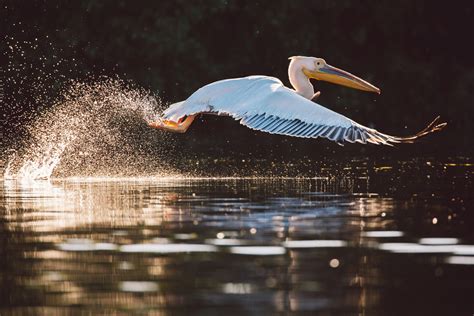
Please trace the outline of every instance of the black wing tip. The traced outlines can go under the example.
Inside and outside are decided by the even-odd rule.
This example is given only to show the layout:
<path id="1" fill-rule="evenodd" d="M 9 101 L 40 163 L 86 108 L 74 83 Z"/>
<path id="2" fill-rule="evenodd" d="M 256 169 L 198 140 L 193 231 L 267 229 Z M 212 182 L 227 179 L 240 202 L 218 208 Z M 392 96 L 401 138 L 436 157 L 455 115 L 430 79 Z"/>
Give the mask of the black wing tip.
<path id="1" fill-rule="evenodd" d="M 438 123 L 441 117 L 437 116 L 435 119 L 422 130 L 416 134 L 412 136 L 404 137 L 393 137 L 395 143 L 413 143 L 426 136 L 433 133 L 438 132 L 444 129 L 448 124 L 447 122 Z"/>
<path id="2" fill-rule="evenodd" d="M 441 131 L 443 129 L 447 126 L 447 122 L 445 122 L 439 123 L 440 117 L 441 116 L 437 116 L 427 127 L 415 135 L 416 136 L 421 137 L 432 133 L 435 132 Z"/>

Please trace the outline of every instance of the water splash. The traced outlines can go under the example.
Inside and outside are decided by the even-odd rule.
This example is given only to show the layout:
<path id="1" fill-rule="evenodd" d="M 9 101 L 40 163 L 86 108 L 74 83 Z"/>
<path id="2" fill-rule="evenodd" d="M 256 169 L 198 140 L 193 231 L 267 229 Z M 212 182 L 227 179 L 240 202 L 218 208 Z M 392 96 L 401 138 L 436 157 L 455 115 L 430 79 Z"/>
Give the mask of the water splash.
<path id="1" fill-rule="evenodd" d="M 69 142 L 53 144 L 47 147 L 45 152 L 39 152 L 34 155 L 36 156 L 27 158 L 25 157 L 20 158 L 21 162 L 17 161 L 15 153 L 13 154 L 13 158 L 9 160 L 4 174 L 4 178 L 9 179 L 32 180 L 49 179 L 54 169 L 59 163 L 61 159 L 61 155 L 64 151 L 68 143 Z M 17 163 L 21 166 L 15 169 Z"/>
<path id="2" fill-rule="evenodd" d="M 111 176 L 159 174 L 169 170 L 161 158 L 167 147 L 172 146 L 166 138 L 166 134 L 149 129 L 146 122 L 154 119 L 161 108 L 159 99 L 142 89 L 132 87 L 122 81 L 114 79 L 105 79 L 91 83 L 73 82 L 61 95 L 58 101 L 51 107 L 26 124 L 27 136 L 11 153 L 4 173 L 4 178 L 13 178 L 26 180 L 47 179 L 51 177 L 88 176 L 106 175 Z"/>

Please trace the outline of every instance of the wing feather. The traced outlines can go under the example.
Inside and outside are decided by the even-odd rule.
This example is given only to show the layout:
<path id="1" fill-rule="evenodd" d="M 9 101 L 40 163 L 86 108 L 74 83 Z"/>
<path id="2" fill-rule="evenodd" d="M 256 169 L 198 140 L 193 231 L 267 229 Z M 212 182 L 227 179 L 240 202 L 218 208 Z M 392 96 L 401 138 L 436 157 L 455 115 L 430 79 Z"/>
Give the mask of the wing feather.
<path id="1" fill-rule="evenodd" d="M 358 142 L 364 144 L 368 143 L 390 145 L 406 142 L 411 142 L 420 137 L 443 128 L 447 123 L 437 124 L 439 117 L 426 128 L 414 136 L 408 137 L 399 137 L 387 135 L 362 125 L 342 115 L 324 107 L 301 96 L 294 91 L 284 86 L 281 81 L 276 78 L 264 76 L 252 76 L 248 77 L 218 81 L 202 87 L 190 96 L 187 100 L 173 104 L 164 112 L 163 119 L 178 122 L 182 117 L 202 113 L 210 113 L 230 116 L 249 128 L 270 133 L 297 137 L 310 138 L 323 137 L 341 144 L 347 141 L 351 143 Z"/>

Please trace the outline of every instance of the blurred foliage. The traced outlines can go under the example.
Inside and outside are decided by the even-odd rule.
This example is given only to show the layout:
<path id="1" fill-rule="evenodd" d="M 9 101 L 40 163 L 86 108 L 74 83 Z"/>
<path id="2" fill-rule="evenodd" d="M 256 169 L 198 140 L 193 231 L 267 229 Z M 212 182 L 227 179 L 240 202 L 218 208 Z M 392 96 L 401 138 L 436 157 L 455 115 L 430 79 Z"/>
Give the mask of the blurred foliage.
<path id="1" fill-rule="evenodd" d="M 186 0 L 166 1 L 85 0 L 81 1 L 54 0 L 32 1 L 10 0 L 0 2 L 0 28 L 4 40 L 0 48 L 5 66 L 5 76 L 15 78 L 7 88 L 23 94 L 22 103 L 16 97 L 16 109 L 4 109 L 2 129 L 11 131 L 8 126 L 25 114 L 47 105 L 43 99 L 34 101 L 31 94 L 41 94 L 53 98 L 57 95 L 60 84 L 67 79 L 86 78 L 89 74 L 119 76 L 155 92 L 166 104 L 183 100 L 199 87 L 216 80 L 255 74 L 264 74 L 278 77 L 288 84 L 287 74 L 288 56 L 305 55 L 322 57 L 332 64 L 356 74 L 380 87 L 383 95 L 377 96 L 324 83 L 316 83 L 322 94 L 319 102 L 360 122 L 388 133 L 404 135 L 417 131 L 438 114 L 450 123 L 446 131 L 431 138 L 418 147 L 435 154 L 453 155 L 471 153 L 474 146 L 473 110 L 474 68 L 473 55 L 474 5 L 472 1 L 456 1 L 452 3 L 433 1 L 352 1 L 346 0 L 302 1 L 260 1 Z M 335 152 L 342 150 L 324 141 L 297 140 L 249 131 L 229 119 L 204 117 L 194 125 L 188 134 L 175 136 L 184 147 L 209 154 L 223 154 L 228 151 L 248 153 L 254 151 L 264 153 L 276 149 L 274 155 L 291 155 L 300 151 L 303 156 L 329 149 Z M 346 146 L 344 151 L 365 153 L 377 149 L 362 149 L 358 146 Z M 394 154 L 393 149 L 383 149 L 384 154 Z M 410 151 L 419 154 L 420 150 L 410 146 Z M 249 149 L 252 144 L 259 144 L 258 148 Z"/>

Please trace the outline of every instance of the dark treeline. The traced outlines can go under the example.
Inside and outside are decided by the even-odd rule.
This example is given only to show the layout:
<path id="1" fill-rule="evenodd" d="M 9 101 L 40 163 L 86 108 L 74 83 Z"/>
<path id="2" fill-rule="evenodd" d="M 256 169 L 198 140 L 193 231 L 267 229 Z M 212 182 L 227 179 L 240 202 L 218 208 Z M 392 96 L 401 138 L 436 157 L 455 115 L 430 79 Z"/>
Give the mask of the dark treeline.
<path id="1" fill-rule="evenodd" d="M 407 152 L 451 155 L 470 154 L 474 145 L 473 136 L 474 50 L 473 46 L 474 14 L 472 1 L 439 2 L 435 1 L 207 1 L 97 1 L 93 0 L 73 1 L 58 0 L 30 1 L 0 1 L 0 31 L 3 39 L 0 47 L 6 97 L 3 103 L 2 131 L 11 135 L 19 131 L 17 125 L 28 113 L 45 106 L 58 95 L 58 88 L 69 79 L 84 79 L 92 75 L 117 76 L 158 94 L 163 101 L 169 103 L 182 100 L 202 85 L 220 79 L 258 74 L 264 74 L 278 77 L 288 84 L 287 74 L 288 56 L 305 55 L 323 57 L 331 64 L 358 75 L 381 88 L 383 94 L 378 96 L 324 83 L 316 83 L 322 94 L 319 102 L 360 122 L 388 133 L 404 135 L 417 131 L 438 114 L 449 123 L 448 129 L 424 141 L 421 145 L 395 150 L 351 145 L 341 148 L 326 141 L 297 140 L 249 131 L 230 119 L 207 117 L 198 120 L 188 134 L 174 136 L 183 148 L 199 151 L 206 155 L 228 152 L 262 155 L 271 154 L 276 157 L 296 154 L 315 156 L 329 149 L 337 154 L 374 152 L 386 155 L 399 155 Z"/>

